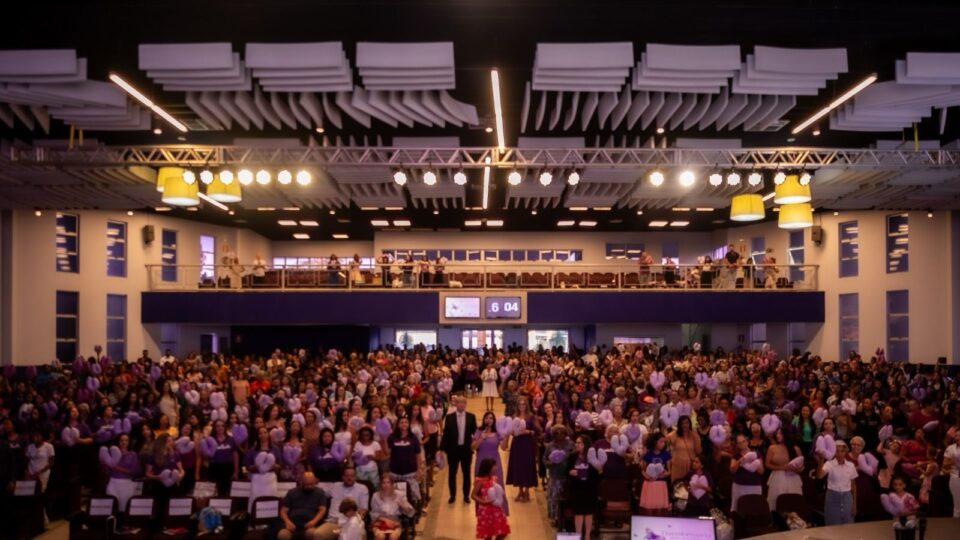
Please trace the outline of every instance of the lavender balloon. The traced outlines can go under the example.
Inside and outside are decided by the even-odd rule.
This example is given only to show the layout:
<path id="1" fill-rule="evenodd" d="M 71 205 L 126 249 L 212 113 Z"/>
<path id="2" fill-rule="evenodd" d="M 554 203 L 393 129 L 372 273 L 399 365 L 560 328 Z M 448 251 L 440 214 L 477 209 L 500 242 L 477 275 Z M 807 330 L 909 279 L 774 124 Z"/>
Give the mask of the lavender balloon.
<path id="1" fill-rule="evenodd" d="M 92 363 L 94 364 L 87 364 L 89 372 L 94 375 L 99 375 L 102 373 L 102 369 L 100 365 L 96 363 Z"/>
<path id="2" fill-rule="evenodd" d="M 46 401 L 43 406 L 45 412 L 48 417 L 52 417 L 56 415 L 58 409 L 57 404 L 53 401 Z"/>
<path id="3" fill-rule="evenodd" d="M 194 443 L 189 437 L 183 436 L 176 440 L 174 444 L 176 452 L 180 454 L 188 454 L 194 451 L 195 447 Z"/>
<path id="4" fill-rule="evenodd" d="M 713 410 L 710 415 L 710 424 L 714 426 L 723 425 L 726 421 L 726 416 L 724 412 L 720 410 Z"/>
<path id="5" fill-rule="evenodd" d="M 287 465 L 292 466 L 296 464 L 300 460 L 301 452 L 301 448 L 298 446 L 289 446 L 284 446 L 282 453 L 284 461 Z"/>
<path id="6" fill-rule="evenodd" d="M 109 356 L 104 356 L 100 358 L 99 363 L 101 367 L 102 370 L 109 370 L 112 366 L 112 361 Z"/>
<path id="7" fill-rule="evenodd" d="M 276 427 L 270 430 L 270 435 L 271 439 L 274 443 L 278 445 L 282 443 L 286 436 L 285 430 L 281 427 Z"/>
<path id="8" fill-rule="evenodd" d="M 200 449 L 201 454 L 207 458 L 212 458 L 215 453 L 216 453 L 218 444 L 217 441 L 212 437 L 208 436 L 202 438 L 199 443 Z"/>
<path id="9" fill-rule="evenodd" d="M 161 377 L 162 373 L 158 365 L 153 365 L 150 369 L 149 373 L 149 377 L 152 382 L 158 381 Z"/>
<path id="10" fill-rule="evenodd" d="M 343 461 L 346 457 L 348 453 L 348 448 L 343 442 L 339 441 L 335 441 L 331 447 L 330 454 L 338 461 Z"/>
<path id="11" fill-rule="evenodd" d="M 241 445 L 247 440 L 249 435 L 247 428 L 244 424 L 235 424 L 231 429 L 231 433 L 233 437 L 236 444 Z"/>
<path id="12" fill-rule="evenodd" d="M 623 433 L 631 444 L 635 443 L 642 435 L 642 429 L 639 424 L 626 424 L 623 429 Z"/>
<path id="13" fill-rule="evenodd" d="M 392 432 L 392 427 L 388 419 L 384 418 L 380 418 L 375 421 L 374 426 L 375 433 L 380 436 L 380 438 L 386 440 Z"/>
<path id="14" fill-rule="evenodd" d="M 745 409 L 748 404 L 747 400 L 742 394 L 737 394 L 733 400 L 733 404 L 736 409 L 741 410 Z"/>
<path id="15" fill-rule="evenodd" d="M 96 392 L 100 387 L 100 382 L 98 378 L 91 376 L 86 379 L 86 388 L 92 392 Z"/>
<path id="16" fill-rule="evenodd" d="M 367 465 L 370 461 L 370 457 L 361 451 L 357 451 L 352 454 L 354 464 L 358 466 L 362 466 Z"/>
<path id="17" fill-rule="evenodd" d="M 563 450 L 557 449 L 549 453 L 548 459 L 551 464 L 557 465 L 563 463 L 567 458 L 567 454 Z"/>

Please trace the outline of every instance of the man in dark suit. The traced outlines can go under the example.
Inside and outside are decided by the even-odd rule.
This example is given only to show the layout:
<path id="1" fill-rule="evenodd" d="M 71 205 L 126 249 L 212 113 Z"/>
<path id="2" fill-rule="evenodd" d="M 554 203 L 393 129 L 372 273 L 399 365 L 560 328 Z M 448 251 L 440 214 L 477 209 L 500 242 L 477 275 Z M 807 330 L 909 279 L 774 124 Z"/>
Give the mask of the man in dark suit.
<path id="1" fill-rule="evenodd" d="M 477 428 L 477 423 L 475 415 L 466 411 L 466 398 L 460 395 L 454 398 L 455 410 L 447 415 L 445 419 L 439 448 L 446 454 L 449 468 L 448 481 L 450 496 L 448 503 L 454 503 L 456 499 L 456 479 L 458 466 L 463 476 L 463 500 L 465 504 L 470 501 L 471 487 L 472 440 Z"/>

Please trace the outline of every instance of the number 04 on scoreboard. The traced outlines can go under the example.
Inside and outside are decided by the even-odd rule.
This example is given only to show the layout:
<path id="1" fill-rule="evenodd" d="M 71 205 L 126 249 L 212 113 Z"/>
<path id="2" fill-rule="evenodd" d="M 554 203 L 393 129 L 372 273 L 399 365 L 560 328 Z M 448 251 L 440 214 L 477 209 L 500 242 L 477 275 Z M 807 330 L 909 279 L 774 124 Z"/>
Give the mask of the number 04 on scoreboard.
<path id="1" fill-rule="evenodd" d="M 522 319 L 522 297 L 516 296 L 487 296 L 485 299 L 485 318 L 490 319 Z"/>

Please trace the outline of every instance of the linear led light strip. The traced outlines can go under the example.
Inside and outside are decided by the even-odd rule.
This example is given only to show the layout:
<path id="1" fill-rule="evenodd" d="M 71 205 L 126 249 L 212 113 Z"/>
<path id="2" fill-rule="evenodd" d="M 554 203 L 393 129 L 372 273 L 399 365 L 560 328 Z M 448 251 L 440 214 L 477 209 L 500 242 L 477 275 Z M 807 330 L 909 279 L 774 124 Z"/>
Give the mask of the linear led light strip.
<path id="1" fill-rule="evenodd" d="M 173 126 L 185 134 L 188 130 L 186 126 L 155 104 L 148 98 L 118 75 L 111 73 L 109 76 L 110 80 L 119 86 L 129 94 Z"/>
<path id="2" fill-rule="evenodd" d="M 502 152 L 505 148 L 505 142 L 503 118 L 501 102 L 499 73 L 494 68 L 491 72 L 492 89 L 494 104 L 498 147 Z"/>
<path id="3" fill-rule="evenodd" d="M 219 208 L 224 211 L 229 211 L 228 207 L 220 202 L 213 199 L 202 192 L 198 192 L 197 194 L 199 198 L 210 204 Z"/>
<path id="4" fill-rule="evenodd" d="M 488 157 L 484 160 L 487 165 L 484 167 L 483 184 L 483 188 L 482 207 L 485 211 L 488 207 L 489 192 L 490 176 L 490 167 L 491 159 L 492 158 Z"/>
<path id="5" fill-rule="evenodd" d="M 792 134 L 796 135 L 827 114 L 834 109 L 848 100 L 871 84 L 877 80 L 877 75 L 874 73 L 869 76 L 858 84 L 837 98 L 825 107 L 793 129 Z"/>

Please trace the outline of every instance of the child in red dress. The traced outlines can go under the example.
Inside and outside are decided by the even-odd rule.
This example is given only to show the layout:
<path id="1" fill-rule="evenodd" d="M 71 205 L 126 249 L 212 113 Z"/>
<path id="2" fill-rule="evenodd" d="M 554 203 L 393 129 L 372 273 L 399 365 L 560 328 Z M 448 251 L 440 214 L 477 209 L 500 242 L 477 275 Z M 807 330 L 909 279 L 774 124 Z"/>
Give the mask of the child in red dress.
<path id="1" fill-rule="evenodd" d="M 502 540 L 511 532 L 503 508 L 505 494 L 496 477 L 496 461 L 487 457 L 481 461 L 475 480 L 475 486 L 471 497 L 477 504 L 476 516 L 477 520 L 476 534 L 477 538 L 487 540 L 491 539 Z"/>

